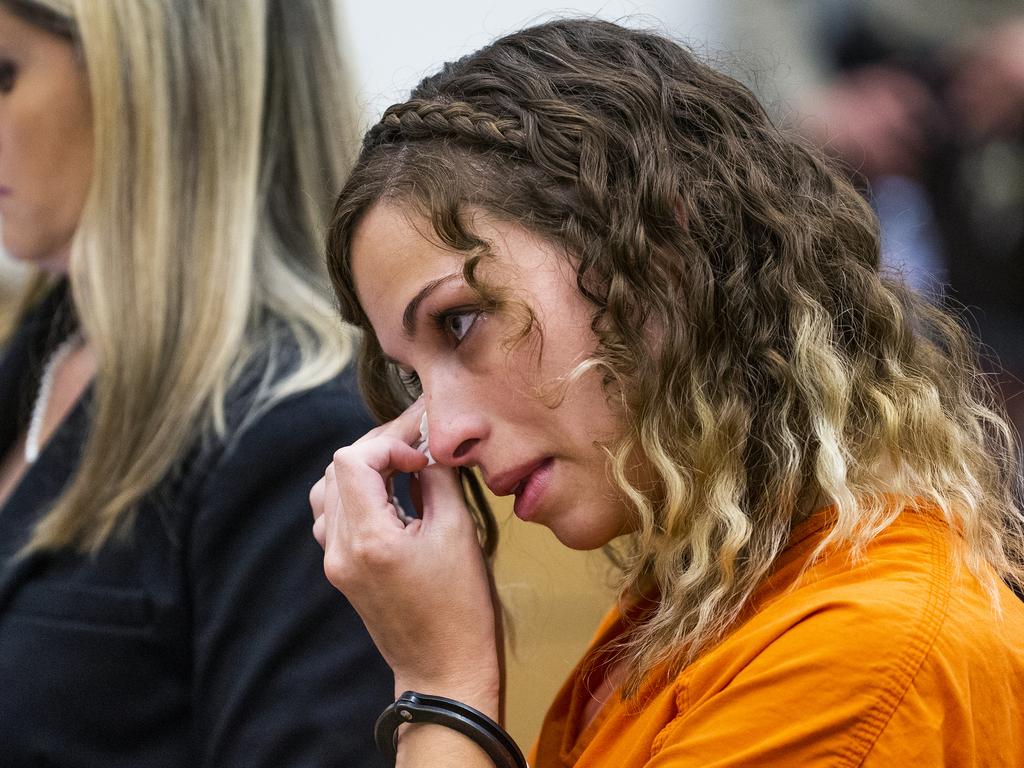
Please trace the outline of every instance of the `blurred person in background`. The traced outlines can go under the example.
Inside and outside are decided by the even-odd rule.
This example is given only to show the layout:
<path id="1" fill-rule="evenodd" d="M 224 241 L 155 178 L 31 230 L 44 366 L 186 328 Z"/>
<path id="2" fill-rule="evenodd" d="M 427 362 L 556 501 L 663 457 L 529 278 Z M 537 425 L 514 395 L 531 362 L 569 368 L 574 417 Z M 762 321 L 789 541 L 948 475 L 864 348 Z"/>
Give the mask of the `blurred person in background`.
<path id="1" fill-rule="evenodd" d="M 928 20 L 924 3 L 912 3 L 902 11 L 871 2 L 824 3 L 816 12 L 826 57 L 837 73 L 833 82 L 802 100 L 804 111 L 815 118 L 801 122 L 818 143 L 846 163 L 874 204 L 882 224 L 884 262 L 902 272 L 920 289 L 962 311 L 994 356 L 987 363 L 999 384 L 1018 431 L 1024 430 L 1024 18 L 1012 4 L 954 4 L 959 10 L 943 21 Z"/>
<path id="2" fill-rule="evenodd" d="M 547 526 L 565 546 L 583 551 L 612 546 L 621 575 L 619 599 L 547 714 L 530 763 L 535 768 L 701 768 L 708 766 L 967 766 L 1024 764 L 1024 724 L 1017 711 L 1024 678 L 1024 607 L 1003 584 L 1024 579 L 1024 532 L 1015 493 L 1019 486 L 1017 446 L 985 377 L 975 368 L 972 341 L 953 318 L 880 270 L 878 221 L 862 195 L 822 154 L 778 129 L 749 91 L 663 36 L 592 20 L 562 20 L 509 35 L 429 76 L 372 128 L 335 208 L 327 255 L 344 316 L 368 332 L 360 361 L 364 391 L 384 425 L 339 452 L 309 496 L 327 575 L 359 611 L 395 675 L 396 702 L 380 721 L 380 743 L 406 768 L 526 765 L 501 729 L 500 639 L 479 540 L 457 476 L 474 467 L 497 496 L 513 495 L 516 517 Z M 419 473 L 421 519 L 404 517 L 387 490 L 394 475 Z"/>
<path id="3" fill-rule="evenodd" d="M 944 94 L 954 119 L 954 142 L 944 174 L 932 188 L 937 218 L 946 243 L 953 297 L 975 312 L 982 339 L 991 346 L 1000 360 L 995 372 L 1019 432 L 1024 435 L 1024 14 L 971 35 L 948 53 L 952 69 Z"/>
<path id="4" fill-rule="evenodd" d="M 367 766 L 377 764 L 369 736 L 373 716 L 390 695 L 390 677 L 356 613 L 323 582 L 320 553 L 309 537 L 307 492 L 335 450 L 371 426 L 345 369 L 352 343 L 335 318 L 322 273 L 321 239 L 326 213 L 350 160 L 354 112 L 341 73 L 330 0 L 273 0 L 239 3 L 209 0 L 0 0 L 0 212 L 5 250 L 37 272 L 0 363 L 0 758 L 4 766 Z"/>

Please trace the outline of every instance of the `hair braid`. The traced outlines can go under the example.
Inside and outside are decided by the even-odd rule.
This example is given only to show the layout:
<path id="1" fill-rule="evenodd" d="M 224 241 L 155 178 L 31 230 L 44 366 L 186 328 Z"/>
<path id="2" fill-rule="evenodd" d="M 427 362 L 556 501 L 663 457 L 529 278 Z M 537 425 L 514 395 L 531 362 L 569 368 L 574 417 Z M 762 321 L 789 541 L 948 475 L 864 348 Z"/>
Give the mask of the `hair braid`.
<path id="1" fill-rule="evenodd" d="M 563 249 L 591 311 L 596 350 L 577 371 L 598 370 L 630 429 L 611 449 L 610 472 L 638 521 L 637 534 L 618 541 L 624 595 L 659 593 L 655 612 L 632 630 L 623 651 L 631 661 L 626 690 L 635 694 L 643 675 L 669 659 L 677 668 L 713 646 L 734 626 L 790 536 L 791 527 L 820 496 L 836 505 L 836 522 L 827 544 L 844 542 L 858 552 L 899 513 L 892 496 L 926 499 L 941 508 L 954 529 L 963 532 L 965 561 L 995 594 L 994 573 L 1024 585 L 1024 535 L 1017 498 L 1019 465 L 1013 437 L 975 363 L 970 338 L 953 320 L 878 272 L 878 223 L 866 202 L 833 166 L 777 129 L 749 91 L 666 38 L 596 20 L 562 20 L 523 30 L 447 66 L 418 85 L 411 100 L 392 108 L 372 131 L 335 209 L 328 258 L 344 316 L 371 331 L 351 271 L 353 236 L 365 212 L 382 200 L 427 218 L 439 243 L 464 254 L 467 283 L 487 301 L 498 295 L 515 342 L 533 332 L 529 307 L 472 271 L 486 246 L 476 234 L 477 213 L 491 214 Z M 376 343 L 363 350 L 363 387 L 380 416 L 396 416 L 408 402 L 395 370 Z M 652 473 L 641 485 L 632 479 L 638 466 Z"/>
<path id="2" fill-rule="evenodd" d="M 400 140 L 424 140 L 448 136 L 472 143 L 502 147 L 521 152 L 526 150 L 525 135 L 520 121 L 514 118 L 497 116 L 479 109 L 465 102 L 442 102 L 418 99 L 390 106 L 378 123 L 369 130 L 363 142 L 364 151 Z"/>

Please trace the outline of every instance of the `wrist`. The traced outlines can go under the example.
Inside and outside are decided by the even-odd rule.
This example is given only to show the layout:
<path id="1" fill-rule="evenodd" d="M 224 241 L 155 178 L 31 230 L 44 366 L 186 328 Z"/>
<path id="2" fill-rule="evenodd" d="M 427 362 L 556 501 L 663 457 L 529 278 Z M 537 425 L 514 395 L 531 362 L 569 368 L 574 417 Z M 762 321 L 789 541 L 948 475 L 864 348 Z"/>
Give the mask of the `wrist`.
<path id="1" fill-rule="evenodd" d="M 480 758 L 485 756 L 490 765 L 500 768 L 528 768 L 522 753 L 508 733 L 493 719 L 464 702 L 407 690 L 380 715 L 376 723 L 374 736 L 378 748 L 387 759 L 394 760 L 398 755 L 400 745 L 403 757 L 417 756 L 411 763 L 423 768 L 419 758 L 424 755 L 436 756 L 443 754 L 456 759 L 442 764 L 481 765 Z"/>
<path id="2" fill-rule="evenodd" d="M 395 675 L 395 699 L 407 691 L 414 691 L 431 696 L 438 696 L 461 702 L 481 712 L 495 721 L 500 721 L 501 698 L 500 674 L 496 665 L 493 671 L 481 674 L 482 670 L 477 668 L 457 676 L 423 678 L 405 675 Z"/>
<path id="3" fill-rule="evenodd" d="M 478 764 L 489 768 L 493 767 L 493 762 L 482 748 L 466 736 L 454 730 L 441 725 L 429 723 L 415 723 L 399 726 L 395 768 L 406 766 L 435 766 L 446 768 L 454 765 L 463 766 L 474 766 Z"/>

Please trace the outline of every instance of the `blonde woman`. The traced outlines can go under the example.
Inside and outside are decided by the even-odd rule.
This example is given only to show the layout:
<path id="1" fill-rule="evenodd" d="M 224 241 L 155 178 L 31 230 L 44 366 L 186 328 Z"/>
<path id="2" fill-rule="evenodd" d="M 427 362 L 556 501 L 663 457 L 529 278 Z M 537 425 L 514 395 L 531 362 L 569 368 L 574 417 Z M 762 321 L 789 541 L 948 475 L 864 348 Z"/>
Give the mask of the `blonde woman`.
<path id="1" fill-rule="evenodd" d="M 969 341 L 954 322 L 878 272 L 879 230 L 868 206 L 834 169 L 775 129 L 748 90 L 665 38 L 596 21 L 560 21 L 512 34 L 429 77 L 373 127 L 335 209 L 328 256 L 344 315 L 368 331 L 363 380 L 380 418 L 392 420 L 338 453 L 310 496 L 328 578 L 352 600 L 393 671 L 400 700 L 377 723 L 378 743 L 405 768 L 524 766 L 521 753 L 499 726 L 500 663 L 486 568 L 454 470 L 475 467 L 496 495 L 514 495 L 517 517 L 547 526 L 564 545 L 582 550 L 614 545 L 622 571 L 621 599 L 548 713 L 534 751 L 533 768 L 705 768 L 709 766 L 1024 766 L 1024 607 L 1002 581 L 1022 582 L 1024 558 L 1014 443 L 972 363 Z M 420 473 L 422 518 L 403 521 L 385 490 L 395 472 Z"/>
<path id="2" fill-rule="evenodd" d="M 330 0 L 144 0 L 1 0 L 0 5 L 0 209 L 5 249 L 40 273 L 0 365 L 0 748 L 3 765 L 226 766 L 372 765 L 369 730 L 374 712 L 390 694 L 390 678 L 356 614 L 324 585 L 318 549 L 308 536 L 306 495 L 335 448 L 366 431 L 368 421 L 343 371 L 351 349 L 325 294 L 319 255 L 325 212 L 347 165 L 352 107 L 339 73 Z"/>

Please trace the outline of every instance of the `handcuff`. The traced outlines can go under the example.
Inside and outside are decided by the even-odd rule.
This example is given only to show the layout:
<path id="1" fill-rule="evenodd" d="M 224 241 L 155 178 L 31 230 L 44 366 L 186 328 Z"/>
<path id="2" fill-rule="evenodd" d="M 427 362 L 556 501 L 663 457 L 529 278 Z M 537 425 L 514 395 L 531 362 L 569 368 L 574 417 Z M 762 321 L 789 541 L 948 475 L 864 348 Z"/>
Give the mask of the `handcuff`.
<path id="1" fill-rule="evenodd" d="M 406 691 L 382 712 L 375 723 L 374 736 L 377 748 L 392 763 L 397 757 L 398 728 L 404 724 L 427 723 L 441 725 L 461 733 L 479 746 L 487 755 L 497 768 L 528 768 L 527 761 L 513 739 L 499 724 L 483 713 L 457 700 L 410 691 Z"/>

